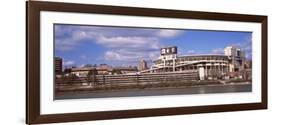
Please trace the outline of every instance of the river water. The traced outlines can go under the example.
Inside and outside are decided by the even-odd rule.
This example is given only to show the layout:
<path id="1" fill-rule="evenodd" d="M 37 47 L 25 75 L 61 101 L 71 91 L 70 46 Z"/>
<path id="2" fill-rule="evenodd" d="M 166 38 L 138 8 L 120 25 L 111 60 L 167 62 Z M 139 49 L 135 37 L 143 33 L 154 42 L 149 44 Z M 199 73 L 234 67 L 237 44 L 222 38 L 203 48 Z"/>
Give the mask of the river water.
<path id="1" fill-rule="evenodd" d="M 146 96 L 151 96 L 168 95 L 172 95 L 193 94 L 203 94 L 220 93 L 224 93 L 245 92 L 251 92 L 252 90 L 252 84 L 234 84 L 230 85 L 219 85 L 205 86 L 201 86 L 182 88 L 176 88 L 162 89 L 164 88 L 158 89 L 142 89 L 128 90 L 110 91 L 106 91 L 100 92 L 96 91 L 86 92 L 66 92 L 60 93 L 55 95 L 55 100 L 68 99 L 76 99 L 93 98 L 97 98 L 118 97 L 125 97 Z"/>

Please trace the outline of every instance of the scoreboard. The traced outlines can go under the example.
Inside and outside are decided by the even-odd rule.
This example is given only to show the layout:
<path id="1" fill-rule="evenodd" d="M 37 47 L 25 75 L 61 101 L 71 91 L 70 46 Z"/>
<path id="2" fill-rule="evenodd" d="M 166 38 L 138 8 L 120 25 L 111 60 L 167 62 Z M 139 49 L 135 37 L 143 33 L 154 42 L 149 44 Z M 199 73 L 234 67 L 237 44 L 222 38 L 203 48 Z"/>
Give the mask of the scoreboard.
<path id="1" fill-rule="evenodd" d="M 166 55 L 177 54 L 177 47 L 175 46 L 171 46 L 173 47 L 169 47 L 161 48 L 161 55 Z"/>

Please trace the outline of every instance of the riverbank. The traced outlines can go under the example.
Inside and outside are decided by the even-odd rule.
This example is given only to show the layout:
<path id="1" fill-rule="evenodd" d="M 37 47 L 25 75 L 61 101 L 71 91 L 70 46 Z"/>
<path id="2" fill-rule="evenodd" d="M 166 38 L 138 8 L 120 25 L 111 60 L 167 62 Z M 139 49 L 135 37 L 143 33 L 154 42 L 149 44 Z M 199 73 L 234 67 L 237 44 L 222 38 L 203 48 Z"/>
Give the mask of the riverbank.
<path id="1" fill-rule="evenodd" d="M 241 83 L 219 84 L 207 84 L 201 85 L 187 86 L 167 87 L 162 87 L 154 88 L 156 87 L 151 88 L 133 89 L 120 90 L 94 91 L 64 91 L 56 92 L 55 97 L 56 100 L 65 99 L 74 99 L 93 98 L 97 98 L 118 97 L 125 97 L 144 96 L 148 96 L 169 95 L 190 94 L 201 94 L 222 93 L 243 92 L 251 92 L 252 90 L 252 84 L 249 82 L 239 82 Z"/>
<path id="2" fill-rule="evenodd" d="M 203 81 L 183 81 L 179 82 L 179 81 L 172 82 L 154 83 L 143 83 L 125 84 L 106 84 L 96 85 L 94 84 L 90 85 L 86 85 L 72 86 L 74 85 L 66 86 L 62 86 L 58 88 L 56 88 L 56 92 L 66 92 L 73 91 L 71 92 L 78 91 L 76 92 L 83 91 L 110 91 L 121 90 L 140 89 L 144 89 L 163 88 L 174 88 L 185 87 L 189 87 L 203 85 L 210 85 L 225 84 L 220 81 L 216 80 L 205 80 Z"/>

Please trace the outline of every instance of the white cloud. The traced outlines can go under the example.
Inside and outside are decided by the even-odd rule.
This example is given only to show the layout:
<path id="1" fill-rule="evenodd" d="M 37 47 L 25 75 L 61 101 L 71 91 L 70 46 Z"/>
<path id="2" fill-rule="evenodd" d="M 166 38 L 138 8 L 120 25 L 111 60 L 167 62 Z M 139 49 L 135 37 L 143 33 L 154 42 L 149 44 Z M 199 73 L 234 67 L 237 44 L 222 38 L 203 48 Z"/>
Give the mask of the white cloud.
<path id="1" fill-rule="evenodd" d="M 197 54 L 199 53 L 194 50 L 188 50 L 187 53 L 187 55 L 192 55 Z"/>
<path id="2" fill-rule="evenodd" d="M 175 37 L 181 34 L 183 32 L 179 30 L 159 29 L 141 29 L 131 28 L 109 27 L 104 27 L 86 26 L 64 25 L 57 25 L 55 26 L 56 40 L 56 49 L 62 51 L 69 51 L 73 49 L 80 44 L 80 42 L 86 41 L 90 41 L 95 42 L 102 45 L 106 47 L 115 48 L 121 47 L 126 48 L 136 48 L 140 47 L 157 48 L 159 49 L 160 45 L 160 41 L 163 39 Z"/>
<path id="3" fill-rule="evenodd" d="M 252 36 L 250 36 L 246 38 L 244 42 L 240 42 L 232 45 L 233 46 L 240 48 L 245 52 L 245 57 L 248 59 L 252 59 Z"/>
<path id="4" fill-rule="evenodd" d="M 66 66 L 71 66 L 75 64 L 75 62 L 70 60 L 65 60 L 67 61 L 63 61 L 63 65 Z"/>
<path id="5" fill-rule="evenodd" d="M 222 48 L 216 48 L 214 49 L 213 49 L 211 53 L 214 54 L 224 54 L 224 49 Z"/>
<path id="6" fill-rule="evenodd" d="M 152 52 L 148 53 L 148 57 L 153 60 L 157 59 L 159 57 L 159 53 L 161 52 L 156 51 L 154 52 Z"/>
<path id="7" fill-rule="evenodd" d="M 148 37 L 133 37 L 109 37 L 102 36 L 95 38 L 97 39 L 97 43 L 101 44 L 107 47 L 114 48 L 137 48 L 141 47 L 154 48 L 159 48 L 159 43 L 157 39 L 156 38 Z"/>
<path id="8" fill-rule="evenodd" d="M 170 30 L 164 29 L 166 30 L 159 30 L 157 34 L 159 35 L 157 36 L 169 38 L 177 36 L 181 34 L 183 32 L 179 30 Z"/>
<path id="9" fill-rule="evenodd" d="M 214 54 L 218 55 L 216 54 L 221 55 L 225 54 L 224 53 L 224 49 L 222 48 L 215 48 L 217 49 L 213 49 L 213 50 L 209 52 L 205 52 L 193 50 L 189 50 L 184 54 L 189 55 L 205 55 Z"/>
<path id="10" fill-rule="evenodd" d="M 159 52 L 158 51 L 146 52 L 147 53 L 133 51 L 123 50 L 108 50 L 110 51 L 106 51 L 104 55 L 104 59 L 106 60 L 115 61 L 120 61 L 124 62 L 129 61 L 129 62 L 138 61 L 141 59 L 144 59 L 149 60 L 158 58 L 159 54 Z"/>
<path id="11" fill-rule="evenodd" d="M 72 50 L 75 45 L 76 47 L 76 43 L 74 42 L 70 42 L 73 40 L 70 38 L 66 38 L 64 39 L 56 39 L 55 44 L 56 49 L 60 50 L 61 51 L 67 51 Z"/>
<path id="12" fill-rule="evenodd" d="M 85 55 L 81 55 L 80 58 L 84 60 L 89 58 Z"/>
<path id="13" fill-rule="evenodd" d="M 55 29 L 56 31 L 55 41 L 56 45 L 56 50 L 63 51 L 71 51 L 78 47 L 82 42 L 92 42 L 100 45 L 108 49 L 103 54 L 103 59 L 106 60 L 124 62 L 124 63 L 128 62 L 137 61 L 142 58 L 146 60 L 153 60 L 158 58 L 160 52 L 159 51 L 161 47 L 161 40 L 167 39 L 179 36 L 183 32 L 180 30 L 158 29 L 154 29 L 140 28 L 142 29 L 130 28 L 110 27 L 81 26 L 71 25 L 56 25 Z M 87 57 L 81 56 L 80 59 L 84 59 Z"/>
<path id="14" fill-rule="evenodd" d="M 120 54 L 116 52 L 112 51 L 108 51 L 106 52 L 105 53 L 105 57 L 104 55 L 105 60 L 119 60 L 120 61 L 122 59 Z"/>

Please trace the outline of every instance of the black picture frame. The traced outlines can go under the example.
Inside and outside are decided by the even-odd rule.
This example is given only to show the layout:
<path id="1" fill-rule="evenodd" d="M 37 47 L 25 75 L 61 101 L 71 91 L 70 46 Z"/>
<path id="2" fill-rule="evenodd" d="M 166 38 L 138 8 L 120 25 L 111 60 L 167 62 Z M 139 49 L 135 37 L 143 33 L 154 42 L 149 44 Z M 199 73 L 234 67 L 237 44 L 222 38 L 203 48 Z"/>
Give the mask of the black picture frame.
<path id="1" fill-rule="evenodd" d="M 47 2 L 31 1 L 27 1 L 26 4 L 26 67 L 26 124 L 34 124 L 49 123 L 64 122 L 83 121 L 94 120 L 111 119 L 126 118 L 139 117 L 162 116 L 170 115 L 191 114 L 215 112 L 237 111 L 248 110 L 267 109 L 268 101 L 267 95 L 268 91 L 267 84 L 267 27 L 267 16 L 256 15 L 234 14 L 225 13 L 203 12 L 191 11 L 173 10 L 129 7 L 111 6 L 97 5 L 81 4 L 67 3 Z M 88 13 L 110 14 L 115 15 L 145 16 L 150 17 L 164 17 L 182 19 L 194 19 L 211 20 L 228 21 L 251 22 L 261 23 L 262 39 L 261 46 L 262 53 L 261 57 L 262 61 L 261 72 L 261 80 L 262 88 L 261 93 L 262 101 L 258 103 L 230 104 L 203 106 L 182 107 L 145 109 L 129 110 L 107 111 L 92 112 L 92 111 L 81 113 L 52 114 L 44 115 L 40 114 L 40 11 L 56 11 L 65 12 Z"/>

